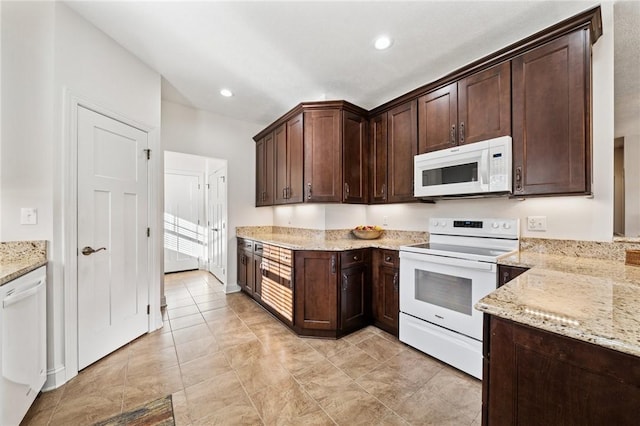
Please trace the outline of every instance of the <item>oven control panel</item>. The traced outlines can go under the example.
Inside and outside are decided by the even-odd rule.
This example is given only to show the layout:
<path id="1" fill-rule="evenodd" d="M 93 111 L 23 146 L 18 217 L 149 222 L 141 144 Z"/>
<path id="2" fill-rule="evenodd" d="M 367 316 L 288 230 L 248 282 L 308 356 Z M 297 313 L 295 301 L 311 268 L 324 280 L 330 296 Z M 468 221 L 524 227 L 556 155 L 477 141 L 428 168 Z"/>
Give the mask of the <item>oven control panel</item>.
<path id="1" fill-rule="evenodd" d="M 519 219 L 489 218 L 472 218 L 431 218 L 429 222 L 429 233 L 434 234 L 472 236 L 480 236 L 504 238 L 519 238 Z"/>

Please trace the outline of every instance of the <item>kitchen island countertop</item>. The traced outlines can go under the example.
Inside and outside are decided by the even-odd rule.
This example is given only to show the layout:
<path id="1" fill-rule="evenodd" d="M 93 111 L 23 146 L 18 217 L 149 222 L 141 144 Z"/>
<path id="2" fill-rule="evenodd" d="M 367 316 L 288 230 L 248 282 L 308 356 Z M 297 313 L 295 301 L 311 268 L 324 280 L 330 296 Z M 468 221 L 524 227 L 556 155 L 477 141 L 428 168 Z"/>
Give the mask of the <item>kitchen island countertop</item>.
<path id="1" fill-rule="evenodd" d="M 3 285 L 36 269 L 47 264 L 46 241 L 18 241 L 14 242 L 4 242 L 0 243 L 0 285 Z"/>
<path id="2" fill-rule="evenodd" d="M 528 252 L 520 252 L 499 259 L 498 264 L 532 268 L 480 300 L 475 307 L 482 312 L 519 323 L 640 357 L 640 266 L 628 266 L 621 262 L 615 261 Z"/>

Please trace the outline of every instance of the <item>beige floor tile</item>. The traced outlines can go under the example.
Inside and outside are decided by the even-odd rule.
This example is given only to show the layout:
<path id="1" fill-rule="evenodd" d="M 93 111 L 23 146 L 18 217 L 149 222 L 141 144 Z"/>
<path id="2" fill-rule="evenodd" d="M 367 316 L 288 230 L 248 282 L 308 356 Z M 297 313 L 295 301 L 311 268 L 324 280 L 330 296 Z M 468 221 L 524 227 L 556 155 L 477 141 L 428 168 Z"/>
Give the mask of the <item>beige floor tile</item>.
<path id="1" fill-rule="evenodd" d="M 365 425 L 374 423 L 387 416 L 391 413 L 391 410 L 385 406 L 378 400 L 353 382 L 343 386 L 336 387 L 334 392 L 327 394 L 325 397 L 318 401 L 326 413 L 338 424 L 351 425 Z"/>
<path id="2" fill-rule="evenodd" d="M 192 296 L 196 296 L 201 295 L 215 293 L 215 290 L 209 286 L 206 282 L 202 281 L 202 284 L 198 284 L 197 286 L 189 287 L 188 283 L 187 286 L 189 290 L 189 291 Z"/>
<path id="3" fill-rule="evenodd" d="M 327 358 L 333 363 L 353 379 L 357 379 L 363 375 L 370 372 L 380 366 L 381 362 L 374 359 L 361 349 L 355 346 L 350 346 L 344 350 Z"/>
<path id="4" fill-rule="evenodd" d="M 144 335 L 129 344 L 129 350 L 133 353 L 148 350 L 159 350 L 174 346 L 173 337 L 171 333 L 163 333 L 160 329 L 152 333 Z"/>
<path id="5" fill-rule="evenodd" d="M 184 307 L 187 307 L 195 305 L 194 299 L 189 295 L 187 297 L 173 298 L 167 298 L 166 302 L 167 304 L 166 310 L 172 309 L 176 309 Z"/>
<path id="6" fill-rule="evenodd" d="M 244 326 L 233 329 L 217 333 L 218 332 L 214 331 L 214 335 L 218 343 L 221 348 L 225 348 L 236 345 L 250 342 L 256 340 L 258 340 L 256 335 L 247 327 L 243 325 Z"/>
<path id="7" fill-rule="evenodd" d="M 32 406 L 28 411 L 20 424 L 22 426 L 44 426 L 48 425 L 54 411 L 54 407 L 39 409 L 36 407 Z"/>
<path id="8" fill-rule="evenodd" d="M 138 372 L 128 374 L 124 394 L 124 410 L 130 410 L 146 402 L 178 392 L 184 388 L 181 377 L 179 368 L 177 365 L 173 367 L 163 369 L 160 374 L 156 373 Z"/>
<path id="9" fill-rule="evenodd" d="M 471 419 L 475 419 L 482 408 L 482 388 L 481 381 L 457 371 L 450 369 L 442 369 L 418 392 L 429 392 L 436 393 L 443 400 L 453 407 L 454 410 Z"/>
<path id="10" fill-rule="evenodd" d="M 412 348 L 407 348 L 407 350 L 401 352 L 386 361 L 385 366 L 396 374 L 401 376 L 417 384 L 422 385 L 426 383 L 445 367 L 445 364 Z"/>
<path id="11" fill-rule="evenodd" d="M 361 342 L 366 339 L 378 334 L 382 331 L 373 326 L 369 326 L 354 332 L 346 336 L 341 339 L 354 345 Z"/>
<path id="12" fill-rule="evenodd" d="M 196 304 L 193 304 L 188 306 L 171 308 L 170 306 L 167 310 L 170 321 L 171 320 L 183 317 L 201 313 Z"/>
<path id="13" fill-rule="evenodd" d="M 200 313 L 196 314 L 190 315 L 174 319 L 170 319 L 171 327 L 173 331 L 180 329 L 188 327 L 199 324 L 203 324 L 205 322 L 204 319 Z"/>
<path id="14" fill-rule="evenodd" d="M 302 388 L 296 381 L 291 378 L 290 379 L 279 383 L 264 389 L 250 396 L 253 402 L 264 423 L 268 425 L 279 424 L 286 419 L 294 420 L 298 418 L 299 424 L 308 424 L 301 419 L 312 414 L 322 412 L 320 407 Z"/>
<path id="15" fill-rule="evenodd" d="M 262 323 L 269 320 L 272 320 L 273 318 L 271 314 L 264 310 L 260 310 L 258 311 L 254 311 L 246 312 L 238 314 L 239 318 L 243 321 L 248 325 L 258 323 Z"/>
<path id="16" fill-rule="evenodd" d="M 182 380 L 185 388 L 193 385 L 213 378 L 220 375 L 231 372 L 232 370 L 223 353 L 219 352 L 214 354 L 210 354 L 179 365 L 182 376 Z"/>
<path id="17" fill-rule="evenodd" d="M 272 353 L 278 360 L 290 373 L 295 374 L 307 368 L 311 364 L 326 360 L 322 355 L 306 344 L 301 341 L 293 344 L 288 343 L 284 344 L 272 350 Z"/>
<path id="18" fill-rule="evenodd" d="M 193 326 L 185 328 L 180 329 L 173 331 L 173 337 L 176 345 L 178 345 L 195 340 L 211 337 L 213 336 L 209 328 L 206 324 L 198 324 Z"/>
<path id="19" fill-rule="evenodd" d="M 394 369 L 388 367 L 384 365 L 359 378 L 356 382 L 366 391 L 374 396 L 388 407 L 396 411 L 401 405 L 421 388 L 421 384 L 412 381 L 395 373 Z"/>
<path id="20" fill-rule="evenodd" d="M 184 390 L 180 391 L 172 394 L 172 401 L 174 418 L 176 426 L 188 426 L 192 424 L 191 418 L 189 417 L 189 413 L 187 401 L 186 396 Z"/>
<path id="21" fill-rule="evenodd" d="M 208 311 L 201 312 L 203 317 L 209 326 L 214 325 L 220 324 L 224 324 L 228 321 L 238 319 L 237 315 L 235 313 L 231 308 L 227 307 L 217 309 Z"/>
<path id="22" fill-rule="evenodd" d="M 218 300 L 225 300 L 226 302 L 226 295 L 222 292 L 211 292 L 213 293 L 208 293 L 200 295 L 193 296 L 193 300 L 197 303 L 201 303 L 213 301 Z"/>
<path id="23" fill-rule="evenodd" d="M 207 325 L 214 335 L 217 335 L 225 333 L 232 332 L 239 329 L 248 329 L 245 323 L 239 318 L 234 314 L 233 316 L 226 314 L 220 318 L 215 318 L 207 321 Z M 217 312 L 218 310 L 204 312 L 204 314 L 208 314 L 212 312 Z"/>
<path id="24" fill-rule="evenodd" d="M 253 407 L 239 380 L 234 372 L 227 373 L 189 387 L 185 388 L 189 410 L 190 418 L 197 424 L 198 420 L 213 416 L 219 416 L 222 411 L 227 410 L 231 407 Z"/>
<path id="25" fill-rule="evenodd" d="M 185 363 L 200 357 L 212 355 L 220 351 L 220 348 L 213 336 L 209 336 L 201 339 L 192 340 L 175 346 L 178 357 L 179 364 Z"/>
<path id="26" fill-rule="evenodd" d="M 226 300 L 224 299 L 217 299 L 219 300 L 214 300 L 205 302 L 201 302 L 197 303 L 198 309 L 202 312 L 204 312 L 222 308 L 227 306 Z"/>
<path id="27" fill-rule="evenodd" d="M 297 337 L 278 321 L 272 318 L 270 318 L 263 321 L 249 324 L 247 324 L 250 329 L 259 337 L 265 336 L 280 335 L 282 334 L 291 336 L 292 338 L 297 339 Z"/>
<path id="28" fill-rule="evenodd" d="M 265 348 L 259 340 L 252 340 L 252 341 L 222 349 L 229 363 L 236 370 L 255 363 L 265 358 L 272 357 L 271 353 Z"/>
<path id="29" fill-rule="evenodd" d="M 316 401 L 320 402 L 341 391 L 344 387 L 355 384 L 344 372 L 325 360 L 320 361 L 310 365 L 295 376 L 298 381 L 304 388 Z"/>
<path id="30" fill-rule="evenodd" d="M 256 410 L 251 404 L 245 403 L 234 403 L 222 407 L 214 413 L 204 418 L 198 420 L 193 423 L 194 426 L 226 426 L 230 425 L 247 426 L 254 426 L 263 424 Z"/>
<path id="31" fill-rule="evenodd" d="M 379 361 L 385 361 L 396 355 L 404 350 L 404 345 L 398 342 L 393 342 L 386 339 L 378 334 L 378 335 L 373 336 L 366 339 L 356 345 L 358 347 L 375 359 Z"/>
<path id="32" fill-rule="evenodd" d="M 330 357 L 352 346 L 349 342 L 343 339 L 306 339 L 308 345 L 310 346 L 320 353 L 325 357 Z"/>
<path id="33" fill-rule="evenodd" d="M 82 396 L 75 398 L 67 403 L 63 400 L 54 411 L 49 424 L 52 426 L 89 425 L 121 413 L 122 405 L 122 400 L 114 401 L 103 395 L 93 395 L 89 396 Z"/>
<path id="34" fill-rule="evenodd" d="M 131 354 L 128 366 L 128 374 L 158 374 L 167 368 L 169 368 L 177 365 L 178 363 L 175 347 L 171 347 L 160 350 L 149 350 L 133 353 Z"/>
<path id="35" fill-rule="evenodd" d="M 285 385 L 293 379 L 289 372 L 283 367 L 272 357 L 257 360 L 250 364 L 244 366 L 236 371 L 239 378 L 249 396 L 253 395 L 268 388 L 278 389 L 280 387 Z"/>

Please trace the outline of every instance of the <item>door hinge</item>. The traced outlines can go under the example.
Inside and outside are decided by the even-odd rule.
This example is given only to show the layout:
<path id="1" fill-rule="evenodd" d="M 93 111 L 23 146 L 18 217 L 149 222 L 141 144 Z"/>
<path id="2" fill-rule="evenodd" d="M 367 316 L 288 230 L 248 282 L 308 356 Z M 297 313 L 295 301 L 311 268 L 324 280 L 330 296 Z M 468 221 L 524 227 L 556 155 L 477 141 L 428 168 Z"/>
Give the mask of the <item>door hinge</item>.
<path id="1" fill-rule="evenodd" d="M 151 314 L 150 313 L 150 306 L 148 303 L 147 308 L 147 315 Z"/>
<path id="2" fill-rule="evenodd" d="M 144 149 L 144 150 L 146 154 L 147 160 L 150 160 L 150 157 L 151 149 Z"/>
<path id="3" fill-rule="evenodd" d="M 146 235 L 147 233 L 147 237 L 150 237 L 150 229 L 148 226 L 147 230 Z"/>

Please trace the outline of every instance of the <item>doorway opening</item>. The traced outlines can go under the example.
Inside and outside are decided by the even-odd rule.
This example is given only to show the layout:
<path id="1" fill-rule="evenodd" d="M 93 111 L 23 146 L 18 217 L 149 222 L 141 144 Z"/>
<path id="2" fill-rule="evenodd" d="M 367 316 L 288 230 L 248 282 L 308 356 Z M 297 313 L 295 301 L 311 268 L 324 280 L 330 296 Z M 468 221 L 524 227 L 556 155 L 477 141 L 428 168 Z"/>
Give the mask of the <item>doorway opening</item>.
<path id="1" fill-rule="evenodd" d="M 166 151 L 164 152 L 164 273 L 194 270 L 205 270 L 211 272 L 222 284 L 226 284 L 227 244 L 227 199 L 226 194 L 227 172 L 227 160 L 181 153 Z"/>

